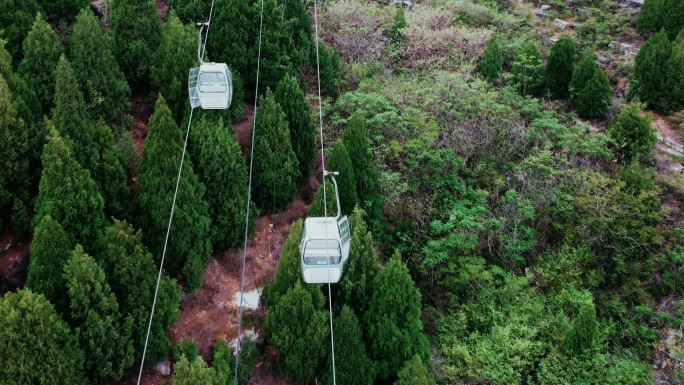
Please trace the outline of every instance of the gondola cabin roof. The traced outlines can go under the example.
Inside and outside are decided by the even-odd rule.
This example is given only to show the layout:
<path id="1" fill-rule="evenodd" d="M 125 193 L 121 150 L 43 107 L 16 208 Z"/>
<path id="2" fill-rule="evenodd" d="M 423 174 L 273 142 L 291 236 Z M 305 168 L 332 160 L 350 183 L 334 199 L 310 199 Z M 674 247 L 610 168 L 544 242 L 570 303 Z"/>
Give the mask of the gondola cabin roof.
<path id="1" fill-rule="evenodd" d="M 305 219 L 304 230 L 307 233 L 303 236 L 307 239 L 338 239 L 340 236 L 337 221 L 334 217 L 313 217 Z M 327 228 L 327 234 L 325 233 Z"/>

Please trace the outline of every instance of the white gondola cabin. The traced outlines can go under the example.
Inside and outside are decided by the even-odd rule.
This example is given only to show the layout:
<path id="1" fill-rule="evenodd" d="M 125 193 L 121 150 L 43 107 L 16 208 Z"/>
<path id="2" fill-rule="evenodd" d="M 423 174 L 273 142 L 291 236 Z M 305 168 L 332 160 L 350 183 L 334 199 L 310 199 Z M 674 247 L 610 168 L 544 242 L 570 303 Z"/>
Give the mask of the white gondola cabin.
<path id="1" fill-rule="evenodd" d="M 198 50 L 198 57 L 200 62 L 200 66 L 189 69 L 188 84 L 188 89 L 191 108 L 201 107 L 203 109 L 227 109 L 231 105 L 232 97 L 232 75 L 226 63 L 203 62 L 202 47 L 202 32 L 206 23 L 200 23 L 201 26 L 199 35 Z"/>
<path id="2" fill-rule="evenodd" d="M 338 213 L 336 217 L 317 217 L 307 218 L 304 223 L 300 247 L 302 273 L 304 282 L 309 283 L 337 283 L 342 276 L 343 266 L 349 255 L 350 241 L 350 231 L 347 216 L 340 218 L 340 206 L 337 185 L 333 174 L 326 171 L 325 175 L 333 175 Z"/>

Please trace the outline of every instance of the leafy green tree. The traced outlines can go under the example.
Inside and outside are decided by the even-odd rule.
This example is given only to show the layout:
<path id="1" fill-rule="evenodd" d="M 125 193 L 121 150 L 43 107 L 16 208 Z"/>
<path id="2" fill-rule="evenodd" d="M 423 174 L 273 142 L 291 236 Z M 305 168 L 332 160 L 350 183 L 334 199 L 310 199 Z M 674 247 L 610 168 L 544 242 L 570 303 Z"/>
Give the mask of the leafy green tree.
<path id="1" fill-rule="evenodd" d="M 584 88 L 587 83 L 591 80 L 598 68 L 598 66 L 595 61 L 595 55 L 591 52 L 587 52 L 582 57 L 578 63 L 574 67 L 572 78 L 569 84 L 569 89 L 572 103 L 576 105 L 579 94 Z"/>
<path id="2" fill-rule="evenodd" d="M 586 353 L 591 354 L 600 346 L 600 337 L 599 324 L 596 318 L 596 312 L 593 303 L 589 302 L 582 306 L 579 313 L 573 321 L 570 327 L 566 333 L 563 340 L 563 349 L 568 355 L 577 356 Z"/>
<path id="3" fill-rule="evenodd" d="M 0 297 L 0 377 L 4 383 L 11 385 L 28 384 L 84 384 L 83 368 L 84 355 L 78 344 L 77 337 L 55 311 L 54 307 L 43 295 L 34 293 L 26 288 L 15 292 L 9 292 Z"/>
<path id="4" fill-rule="evenodd" d="M 214 124 L 203 116 L 191 127 L 189 142 L 189 153 L 197 166 L 197 174 L 199 179 L 207 188 L 205 198 L 208 204 L 208 213 L 211 219 L 212 242 L 215 250 L 222 250 L 240 245 L 244 237 L 246 196 L 248 185 L 248 173 L 246 163 L 239 146 L 232 133 L 231 126 L 225 127 L 221 118 Z M 250 232 L 253 233 L 256 216 L 256 208 L 252 202 L 250 218 Z"/>
<path id="5" fill-rule="evenodd" d="M 37 13 L 42 9 L 35 0 L 3 0 L 0 4 L 0 28 L 3 32 L 2 36 L 7 42 L 7 49 L 11 55 L 12 59 L 14 63 L 19 63 L 22 58 L 22 43 L 31 29 Z"/>
<path id="6" fill-rule="evenodd" d="M 53 106 L 53 96 L 55 92 L 55 81 L 56 69 L 62 50 L 59 38 L 40 13 L 38 13 L 31 29 L 23 42 L 23 58 L 19 64 L 18 72 L 26 80 L 29 85 L 35 92 L 42 106 L 43 111 L 49 112 Z"/>
<path id="7" fill-rule="evenodd" d="M 345 304 L 340 313 L 335 319 L 334 325 L 335 347 L 335 358 L 336 379 L 341 384 L 373 385 L 374 375 L 373 363 L 366 354 L 366 350 L 363 341 L 361 328 L 359 322 L 352 309 Z M 326 371 L 323 377 L 322 384 L 333 384 L 332 371 L 332 360 L 330 357 L 326 366 Z"/>
<path id="8" fill-rule="evenodd" d="M 158 268 L 155 264 L 152 255 L 142 242 L 142 233 L 133 229 L 126 221 L 116 221 L 105 229 L 105 233 L 99 244 L 97 256 L 98 262 L 105 272 L 112 290 L 118 299 L 121 315 L 133 318 L 132 337 L 135 357 L 140 357 L 143 351 L 158 272 Z M 166 333 L 169 328 L 179 317 L 180 288 L 176 282 L 163 272 L 159 286 L 159 291 L 150 333 L 150 337 L 146 356 L 147 362 L 153 363 L 165 357 L 171 345 Z"/>
<path id="9" fill-rule="evenodd" d="M 519 91 L 523 96 L 530 95 L 536 95 L 540 93 L 543 85 L 542 60 L 541 54 L 535 43 L 531 42 L 522 47 L 517 54 L 511 71 L 512 81 L 516 84 Z"/>
<path id="10" fill-rule="evenodd" d="M 97 132 L 89 117 L 78 82 L 74 75 L 70 64 L 62 55 L 58 64 L 56 77 L 55 106 L 52 112 L 52 120 L 56 129 L 64 138 L 73 141 L 73 155 L 82 167 L 92 172 L 97 169 L 100 162 L 100 156 L 96 140 Z"/>
<path id="11" fill-rule="evenodd" d="M 47 14 L 52 17 L 52 16 L 56 17 L 60 21 L 65 22 L 69 22 L 73 20 L 79 12 L 85 8 L 89 7 L 90 2 L 86 0 L 38 0 L 38 3 Z"/>
<path id="12" fill-rule="evenodd" d="M 661 31 L 650 37 L 641 47 L 635 58 L 635 64 L 630 86 L 630 92 L 658 110 L 663 110 L 667 107 L 671 89 L 667 81 L 667 74 L 665 69 L 672 52 L 671 45 L 665 32 Z"/>
<path id="13" fill-rule="evenodd" d="M 93 177 L 98 185 L 102 196 L 105 202 L 105 212 L 108 218 L 112 216 L 121 219 L 125 219 L 129 218 L 131 211 L 129 207 L 131 199 L 131 192 L 128 187 L 126 173 L 124 167 L 125 160 L 122 152 L 116 144 L 111 130 L 101 119 L 95 124 L 97 132 L 97 144 L 101 159 L 96 169 L 92 170 Z"/>
<path id="14" fill-rule="evenodd" d="M 153 57 L 150 76 L 152 86 L 162 94 L 167 102 L 173 114 L 175 120 L 179 121 L 184 111 L 188 97 L 187 88 L 188 69 L 197 66 L 197 33 L 192 25 L 183 25 L 172 9 L 168 14 L 167 19 L 162 29 L 162 35 L 160 44 Z"/>
<path id="15" fill-rule="evenodd" d="M 280 370 L 294 380 L 298 384 L 307 384 L 314 379 L 317 369 L 325 356 L 328 333 L 328 313 L 322 309 L 322 303 L 316 305 L 310 291 L 304 288 L 301 283 L 296 282 L 293 288 L 289 289 L 286 294 L 282 296 L 275 307 L 267 313 L 267 328 L 270 332 L 272 345 L 284 355 L 280 364 Z M 318 290 L 320 293 L 320 286 L 316 286 Z"/>
<path id="16" fill-rule="evenodd" d="M 394 385 L 436 385 L 435 381 L 432 375 L 427 370 L 424 364 L 421 360 L 420 356 L 416 355 L 415 356 L 405 363 L 405 364 L 398 374 L 398 378 Z"/>
<path id="17" fill-rule="evenodd" d="M 170 385 L 219 385 L 216 374 L 213 368 L 209 368 L 201 356 L 197 356 L 191 363 L 187 357 L 183 356 L 174 364 L 173 368 L 175 375 Z"/>
<path id="18" fill-rule="evenodd" d="M 384 203 L 384 199 L 380 193 L 379 186 L 379 177 L 373 162 L 373 151 L 370 144 L 364 118 L 359 114 L 354 114 L 347 122 L 347 127 L 343 134 L 343 141 L 348 151 L 353 166 L 356 185 L 356 190 L 361 206 L 368 215 L 369 223 L 374 234 L 379 235 L 381 231 L 379 223 Z"/>
<path id="19" fill-rule="evenodd" d="M 110 48 L 110 44 L 106 39 L 104 30 L 98 20 L 90 9 L 83 9 L 78 15 L 71 35 L 68 40 L 68 51 L 74 74 L 78 81 L 89 113 L 93 121 L 102 118 L 109 124 L 117 122 L 120 114 L 127 112 L 130 108 L 130 88 Z"/>
<path id="20" fill-rule="evenodd" d="M 643 5 L 641 6 L 637 21 L 637 29 L 642 32 L 647 31 L 658 31 L 662 26 L 662 21 L 663 11 L 665 4 L 665 0 L 645 0 Z"/>
<path id="21" fill-rule="evenodd" d="M 358 198 L 356 190 L 356 183 L 354 169 L 348 152 L 344 142 L 340 141 L 334 146 L 325 168 L 331 171 L 339 172 L 339 175 L 335 177 L 338 187 L 338 192 L 341 208 L 343 214 L 350 214 L 358 202 Z M 328 192 L 334 194 L 335 190 Z"/>
<path id="22" fill-rule="evenodd" d="M 174 121 L 162 95 L 157 100 L 154 111 L 149 123 L 149 131 L 145 142 L 139 177 L 139 200 L 141 209 L 140 223 L 150 248 L 155 255 L 161 256 L 165 238 L 181 159 L 184 148 L 180 130 Z M 166 260 L 170 269 L 182 269 L 187 282 L 187 289 L 192 290 L 198 289 L 201 285 L 205 263 L 211 255 L 210 220 L 208 213 L 208 205 L 204 200 L 205 188 L 194 172 L 191 158 L 187 155 L 183 164 L 182 175 L 179 183 L 172 230 L 168 238 L 174 241 L 168 243 Z"/>
<path id="23" fill-rule="evenodd" d="M 161 26 L 154 0 L 112 0 L 111 7 L 111 20 L 113 49 L 112 50 L 119 63 L 119 65 L 130 85 L 135 90 L 141 90 L 149 83 L 150 69 L 155 49 L 159 46 L 161 38 Z"/>
<path id="24" fill-rule="evenodd" d="M 296 181 L 299 176 L 297 158 L 292 148 L 288 124 L 285 114 L 280 106 L 276 101 L 272 92 L 267 89 L 266 95 L 259 98 L 259 106 L 255 125 L 257 130 L 254 144 L 255 154 L 253 169 L 254 181 L 253 193 L 255 202 L 263 210 L 269 209 L 278 210 L 284 208 L 288 201 L 292 199 L 296 192 Z"/>
<path id="25" fill-rule="evenodd" d="M 503 69 L 503 57 L 501 48 L 498 37 L 492 37 L 488 43 L 484 53 L 480 62 L 479 71 L 484 78 L 493 83 L 498 81 L 500 79 Z"/>
<path id="26" fill-rule="evenodd" d="M 576 49 L 574 41 L 567 36 L 563 36 L 553 45 L 547 62 L 546 71 L 546 86 L 554 98 L 566 98 L 569 94 L 569 87 L 573 73 L 573 69 L 576 53 Z"/>
<path id="27" fill-rule="evenodd" d="M 104 212 L 104 203 L 96 184 L 85 169 L 75 159 L 69 141 L 62 138 L 56 130 L 52 129 L 48 134 L 47 141 L 42 157 L 43 167 L 35 209 L 36 214 L 33 220 L 34 227 L 38 225 L 45 215 L 49 215 L 56 221 L 62 225 L 70 240 L 83 245 L 88 250 L 100 238 L 106 223 Z"/>
<path id="28" fill-rule="evenodd" d="M 95 382 L 100 382 L 110 378 L 119 379 L 133 362 L 133 349 L 130 336 L 132 323 L 132 318 L 122 319 L 119 310 L 117 300 L 109 285 L 106 281 L 105 273 L 93 258 L 84 252 L 81 246 L 77 245 L 70 258 L 63 269 L 71 310 L 70 316 L 72 323 L 79 331 L 79 342 L 85 353 L 85 373 Z"/>
<path id="29" fill-rule="evenodd" d="M 372 283 L 372 295 L 369 301 L 368 309 L 373 309 L 365 315 L 365 328 L 368 332 L 366 342 L 369 352 L 369 356 L 377 363 L 377 378 L 382 379 L 389 379 L 394 377 L 406 361 L 417 354 L 426 363 L 429 358 L 429 348 L 427 339 L 422 332 L 421 313 L 421 296 L 398 253 L 395 253 L 384 269 L 377 274 Z"/>
<path id="30" fill-rule="evenodd" d="M 66 291 L 66 284 L 62 274 L 63 268 L 72 253 L 73 245 L 71 241 L 60 224 L 49 215 L 45 215 L 35 229 L 30 251 L 30 261 L 27 274 L 26 287 L 37 294 L 42 294 L 52 303 L 59 314 L 64 315 L 69 314 L 69 306 L 68 297 L 64 295 Z"/>
<path id="31" fill-rule="evenodd" d="M 651 126 L 651 117 L 643 115 L 638 105 L 631 104 L 624 107 L 617 119 L 611 123 L 608 133 L 615 142 L 621 157 L 627 163 L 633 160 L 636 160 L 649 154 L 657 140 L 654 130 Z"/>
<path id="32" fill-rule="evenodd" d="M 319 184 L 315 192 L 313 201 L 308 210 L 307 216 L 312 217 L 322 217 L 326 216 L 326 207 L 327 209 L 327 217 L 335 216 L 337 212 L 337 205 L 334 186 L 329 176 L 325 178 L 325 197 L 327 208 L 324 204 L 324 192 L 323 183 Z"/>
<path id="33" fill-rule="evenodd" d="M 309 106 L 305 99 L 304 94 L 300 89 L 296 78 L 292 76 L 287 76 L 278 83 L 275 93 L 275 99 L 282 108 L 286 116 L 290 132 L 290 137 L 291 143 L 299 164 L 300 180 L 305 180 L 309 178 L 312 160 L 316 153 L 316 143 L 315 130 Z"/>
<path id="34" fill-rule="evenodd" d="M 581 117 L 589 119 L 594 118 L 602 118 L 609 112 L 612 101 L 612 90 L 607 76 L 602 68 L 597 68 L 592 77 L 585 85 L 578 94 L 576 100 L 576 105 L 578 112 Z"/>

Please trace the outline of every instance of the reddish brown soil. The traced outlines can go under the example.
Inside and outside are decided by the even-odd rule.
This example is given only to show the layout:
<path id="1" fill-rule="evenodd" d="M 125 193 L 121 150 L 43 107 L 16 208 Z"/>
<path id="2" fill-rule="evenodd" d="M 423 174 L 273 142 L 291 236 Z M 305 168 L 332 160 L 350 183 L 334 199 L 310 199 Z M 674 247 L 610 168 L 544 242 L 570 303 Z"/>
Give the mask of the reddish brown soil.
<path id="1" fill-rule="evenodd" d="M 128 132 L 131 137 L 141 159 L 142 159 L 142 151 L 144 143 L 148 130 L 148 124 L 152 111 L 146 104 L 144 95 L 133 95 L 131 98 L 131 114 L 133 117 L 133 126 Z"/>
<path id="2" fill-rule="evenodd" d="M 21 287 L 25 284 L 27 267 L 29 263 L 30 240 L 23 243 L 18 241 L 13 233 L 9 229 L 5 229 L 0 235 L 0 294 Z"/>
<path id="3" fill-rule="evenodd" d="M 254 104 L 244 103 L 244 117 L 242 121 L 234 125 L 234 135 L 236 140 L 240 146 L 242 150 L 244 156 L 248 159 L 249 154 L 250 150 L 250 143 L 251 139 L 250 134 L 250 130 L 252 126 L 254 117 Z"/>
<path id="4" fill-rule="evenodd" d="M 156 0 L 156 10 L 159 16 L 163 18 L 165 14 L 168 7 L 167 0 Z"/>

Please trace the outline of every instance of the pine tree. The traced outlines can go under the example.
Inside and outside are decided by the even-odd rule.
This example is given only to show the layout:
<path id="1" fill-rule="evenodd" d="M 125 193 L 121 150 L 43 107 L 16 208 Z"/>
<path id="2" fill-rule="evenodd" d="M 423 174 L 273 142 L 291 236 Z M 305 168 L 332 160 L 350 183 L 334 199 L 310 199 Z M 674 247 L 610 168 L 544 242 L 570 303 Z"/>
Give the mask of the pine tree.
<path id="1" fill-rule="evenodd" d="M 432 375 L 427 370 L 424 364 L 421 360 L 420 356 L 416 355 L 406 362 L 398 374 L 398 378 L 394 385 L 435 385 L 436 383 Z"/>
<path id="2" fill-rule="evenodd" d="M 480 63 L 479 70 L 480 74 L 486 79 L 492 83 L 496 82 L 500 79 L 503 69 L 503 56 L 499 41 L 497 37 L 492 37 L 488 43 Z"/>
<path id="3" fill-rule="evenodd" d="M 174 364 L 173 368 L 175 375 L 170 385 L 219 385 L 216 374 L 213 368 L 209 368 L 201 356 L 197 356 L 191 363 L 184 355 L 179 361 Z"/>
<path id="4" fill-rule="evenodd" d="M 311 293 L 298 282 L 281 297 L 276 306 L 267 313 L 267 328 L 270 332 L 272 345 L 281 352 L 283 357 L 280 367 L 282 372 L 290 377 L 298 384 L 307 384 L 314 379 L 317 369 L 325 356 L 328 334 L 328 313 L 322 309 L 322 302 L 320 307 L 314 304 Z M 316 286 L 319 292 L 321 286 Z"/>
<path id="5" fill-rule="evenodd" d="M 63 269 L 71 310 L 70 317 L 73 323 L 80 331 L 79 335 L 80 345 L 84 349 L 86 357 L 85 366 L 86 374 L 95 382 L 103 381 L 109 378 L 119 379 L 133 362 L 133 350 L 130 337 L 132 319 L 123 320 L 120 315 L 117 301 L 106 280 L 105 273 L 92 257 L 85 253 L 78 244 Z"/>
<path id="6" fill-rule="evenodd" d="M 422 332 L 421 313 L 421 301 L 420 294 L 399 255 L 397 252 L 374 279 L 372 285 L 372 294 L 368 307 L 373 310 L 365 315 L 365 330 L 369 331 L 366 339 L 370 357 L 375 360 L 378 369 L 377 373 L 378 379 L 389 379 L 395 376 L 405 362 L 418 353 L 423 362 L 427 362 L 429 357 L 429 348 L 427 339 Z"/>
<path id="7" fill-rule="evenodd" d="M 320 79 L 320 83 L 322 91 L 329 94 L 337 92 L 337 85 L 341 76 L 340 61 L 339 53 L 335 47 L 328 47 L 326 43 L 321 40 L 319 43 L 319 59 Z"/>
<path id="8" fill-rule="evenodd" d="M 259 13 L 255 14 L 248 0 L 216 0 L 214 12 L 212 17 L 211 36 L 207 43 L 207 51 L 211 54 L 211 61 L 227 63 L 233 74 L 239 74 L 244 83 L 253 70 L 250 66 L 251 62 L 249 47 L 255 42 L 255 25 L 252 21 L 259 17 Z M 265 20 L 263 25 L 268 25 Z"/>
<path id="9" fill-rule="evenodd" d="M 600 342 L 599 324 L 596 317 L 596 312 L 593 303 L 589 302 L 582 306 L 577 316 L 573 321 L 570 327 L 566 333 L 563 340 L 563 349 L 566 354 L 573 356 L 578 356 L 584 353 L 591 354 L 598 346 Z"/>
<path id="10" fill-rule="evenodd" d="M 154 112 L 149 122 L 149 130 L 143 150 L 143 159 L 140 166 L 139 183 L 139 200 L 142 210 L 140 221 L 148 245 L 156 256 L 161 257 L 169 219 L 183 148 L 183 141 L 180 130 L 174 121 L 163 97 L 159 95 Z M 166 259 L 169 269 L 176 270 L 181 268 L 186 279 L 188 290 L 195 290 L 201 286 L 204 264 L 211 255 L 210 222 L 207 204 L 204 200 L 205 189 L 194 172 L 190 157 L 186 156 L 184 162 L 173 219 L 173 227 L 169 237 L 174 241 L 168 243 Z"/>
<path id="11" fill-rule="evenodd" d="M 670 40 L 674 40 L 680 31 L 684 30 L 684 2 L 677 0 L 664 0 L 662 8 L 661 7 L 662 26 L 667 33 Z"/>
<path id="12" fill-rule="evenodd" d="M 303 64 L 309 61 L 314 46 L 313 39 L 313 30 L 310 19 L 305 6 L 305 3 L 300 1 L 291 1 L 284 4 L 284 15 L 292 44 L 289 55 L 295 68 L 299 67 Z"/>
<path id="13" fill-rule="evenodd" d="M 193 25 L 194 23 L 203 21 L 208 19 L 212 2 L 208 2 L 199 0 L 168 0 L 169 9 L 169 13 L 167 13 L 167 23 L 168 21 L 168 16 L 171 10 L 175 13 L 183 24 L 189 24 Z M 217 13 L 218 8 L 213 11 Z"/>
<path id="14" fill-rule="evenodd" d="M 573 69 L 576 53 L 576 49 L 574 41 L 567 36 L 563 36 L 553 45 L 547 62 L 546 73 L 546 85 L 552 96 L 559 99 L 566 98 L 569 94 L 569 86 L 573 73 Z"/>
<path id="15" fill-rule="evenodd" d="M 76 385 L 84 383 L 83 368 L 84 355 L 78 344 L 77 337 L 55 311 L 54 307 L 43 295 L 34 293 L 26 288 L 15 292 L 9 292 L 0 297 L 0 376 L 7 385 L 34 384 Z"/>
<path id="16" fill-rule="evenodd" d="M 6 40 L 0 39 L 0 74 L 6 81 L 17 109 L 17 116 L 23 119 L 30 127 L 35 125 L 43 116 L 41 104 L 35 92 L 25 79 L 15 72 L 12 66 L 12 57 L 5 47 Z M 32 162 L 37 158 L 39 162 L 40 154 L 31 154 Z M 36 135 L 31 134 L 30 139 L 32 143 L 31 147 L 34 147 L 33 143 Z M 42 145 L 39 149 L 42 150 Z"/>
<path id="17" fill-rule="evenodd" d="M 584 87 L 577 96 L 576 105 L 579 115 L 583 118 L 591 119 L 592 118 L 602 118 L 609 112 L 612 101 L 612 90 L 608 79 L 603 68 L 598 68 L 590 80 L 586 83 Z"/>
<path id="18" fill-rule="evenodd" d="M 150 70 L 153 55 L 161 40 L 161 26 L 159 18 L 156 12 L 155 2 L 151 0 L 112 0 L 111 7 L 111 18 L 110 22 L 112 29 L 113 52 L 118 61 L 119 65 L 130 85 L 133 89 L 140 90 L 149 84 Z"/>
<path id="19" fill-rule="evenodd" d="M 618 153 L 625 163 L 629 163 L 633 160 L 637 160 L 642 157 L 648 155 L 655 144 L 657 140 L 655 133 L 651 125 L 651 120 L 650 116 L 643 116 L 639 106 L 635 104 L 631 104 L 624 107 L 617 119 L 611 123 L 608 133 L 618 147 Z"/>
<path id="20" fill-rule="evenodd" d="M 42 9 L 35 0 L 5 0 L 0 3 L 0 30 L 4 31 L 1 37 L 7 41 L 6 47 L 11 56 L 14 63 L 19 63 L 23 57 L 22 52 L 22 43 L 31 29 L 37 13 Z"/>
<path id="21" fill-rule="evenodd" d="M 343 214 L 351 214 L 358 202 L 356 190 L 356 183 L 354 169 L 346 147 L 341 140 L 333 149 L 326 166 L 327 170 L 339 172 L 339 175 L 335 177 L 338 188 L 338 192 L 341 208 Z M 334 194 L 334 190 L 330 193 Z"/>
<path id="22" fill-rule="evenodd" d="M 404 11 L 403 6 L 397 9 L 394 19 L 394 22 L 390 30 L 390 35 L 394 43 L 399 43 L 403 41 L 403 33 L 400 31 L 406 27 L 406 23 Z"/>
<path id="23" fill-rule="evenodd" d="M 152 255 L 142 242 L 142 233 L 133 229 L 127 222 L 115 220 L 113 224 L 106 228 L 104 236 L 99 244 L 98 262 L 104 270 L 113 291 L 118 299 L 120 312 L 125 317 L 131 317 L 133 321 L 131 334 L 136 357 L 140 357 L 143 351 L 158 272 L 158 268 L 155 264 Z M 153 363 L 165 357 L 170 347 L 170 342 L 166 334 L 171 325 L 179 318 L 180 286 L 165 273 L 163 273 L 161 278 L 146 357 L 148 362 Z"/>
<path id="24" fill-rule="evenodd" d="M 47 14 L 52 17 L 52 16 L 56 17 L 59 21 L 66 22 L 72 22 L 80 10 L 89 7 L 90 2 L 87 0 L 38 0 L 38 3 Z"/>
<path id="25" fill-rule="evenodd" d="M 203 115 L 194 125 L 190 131 L 189 146 L 189 154 L 197 166 L 197 174 L 200 182 L 206 186 L 205 198 L 208 205 L 208 213 L 211 219 L 212 242 L 215 250 L 221 250 L 241 245 L 244 236 L 246 195 L 248 184 L 247 166 L 239 146 L 232 133 L 232 126 L 224 127 L 221 118 L 216 124 L 209 122 Z M 253 234 L 255 220 L 257 215 L 255 207 L 252 202 L 250 221 L 250 230 Z"/>
<path id="26" fill-rule="evenodd" d="M 68 40 L 69 58 L 72 65 L 74 74 L 79 83 L 89 114 L 94 121 L 101 117 L 109 124 L 117 122 L 120 114 L 127 112 L 130 108 L 130 89 L 123 73 L 110 49 L 110 44 L 105 37 L 105 32 L 90 9 L 83 9 L 78 15 L 71 35 Z"/>
<path id="27" fill-rule="evenodd" d="M 87 251 L 100 237 L 106 223 L 103 200 L 94 181 L 91 179 L 89 171 L 83 169 L 75 159 L 72 150 L 68 141 L 62 138 L 56 130 L 52 129 L 48 134 L 47 141 L 42 157 L 43 167 L 35 209 L 36 214 L 33 220 L 34 227 L 38 225 L 45 215 L 49 215 L 56 221 L 61 224 L 69 238 L 75 242 L 84 245 Z"/>
<path id="28" fill-rule="evenodd" d="M 575 65 L 569 87 L 571 98 L 573 105 L 576 105 L 579 94 L 584 88 L 587 83 L 591 80 L 599 66 L 595 63 L 595 55 L 590 52 L 586 52 L 582 57 L 579 62 Z"/>
<path id="29" fill-rule="evenodd" d="M 665 32 L 661 31 L 650 37 L 641 47 L 635 58 L 635 65 L 630 86 L 630 93 L 634 94 L 642 100 L 657 109 L 664 110 L 667 105 L 667 101 L 670 96 L 670 86 L 667 82 L 667 75 L 664 70 L 671 55 L 671 45 Z"/>
<path id="30" fill-rule="evenodd" d="M 641 6 L 637 21 L 637 28 L 640 32 L 653 31 L 659 31 L 663 24 L 662 16 L 665 4 L 665 0 L 645 0 L 643 5 Z"/>
<path id="31" fill-rule="evenodd" d="M 300 89 L 295 77 L 289 76 L 280 81 L 276 89 L 275 96 L 276 101 L 280 104 L 286 116 L 290 132 L 290 137 L 291 143 L 299 164 L 300 180 L 306 180 L 310 175 L 311 162 L 316 153 L 316 145 L 315 130 L 309 106 L 306 101 L 303 93 Z"/>
<path id="32" fill-rule="evenodd" d="M 291 146 L 289 129 L 286 117 L 280 106 L 276 101 L 271 91 L 267 90 L 266 95 L 259 98 L 259 107 L 255 125 L 257 130 L 254 147 L 255 155 L 253 168 L 254 182 L 253 199 L 262 210 L 278 210 L 284 208 L 288 201 L 292 199 L 296 192 L 296 181 L 299 176 L 297 158 Z"/>
<path id="33" fill-rule="evenodd" d="M 319 184 L 315 192 L 313 201 L 309 208 L 307 215 L 309 217 L 323 217 L 327 215 L 329 217 L 334 217 L 337 212 L 337 203 L 335 193 L 335 189 L 330 177 L 326 177 L 325 182 L 325 195 L 327 208 L 324 205 L 324 194 L 323 183 Z"/>
<path id="34" fill-rule="evenodd" d="M 366 354 L 365 348 L 362 337 L 362 331 L 358 320 L 351 308 L 345 304 L 340 313 L 335 319 L 334 323 L 335 349 L 335 357 L 336 381 L 342 384 L 372 385 L 374 380 L 374 373 L 373 364 Z M 326 371 L 321 382 L 328 385 L 333 384 L 332 371 L 332 359 L 330 357 L 326 366 Z"/>
<path id="35" fill-rule="evenodd" d="M 127 178 L 123 163 L 125 163 L 122 151 L 116 146 L 111 129 L 101 120 L 95 124 L 97 132 L 97 144 L 101 159 L 97 167 L 93 172 L 93 177 L 98 186 L 105 203 L 105 211 L 107 218 L 114 217 L 120 219 L 128 219 L 131 213 L 130 207 L 131 193 L 127 184 Z"/>
<path id="36" fill-rule="evenodd" d="M 27 274 L 26 287 L 30 289 L 37 294 L 42 294 L 52 303 L 59 314 L 63 316 L 69 314 L 69 308 L 68 297 L 65 296 L 66 284 L 62 275 L 64 266 L 71 255 L 73 248 L 72 242 L 64 231 L 61 225 L 49 215 L 45 215 L 35 229 L 30 251 L 30 261 Z"/>
<path id="37" fill-rule="evenodd" d="M 154 55 L 151 67 L 151 85 L 162 94 L 167 102 L 175 120 L 179 121 L 184 111 L 188 97 L 187 88 L 188 69 L 197 66 L 197 33 L 192 25 L 183 25 L 172 9 L 168 14 L 167 19 L 162 29 L 162 35 L 161 42 Z"/>
<path id="38" fill-rule="evenodd" d="M 62 55 L 58 64 L 56 77 L 55 104 L 52 114 L 52 120 L 56 129 L 63 138 L 71 140 L 73 144 L 73 155 L 82 167 L 92 172 L 97 169 L 100 163 L 100 156 L 96 140 L 97 132 L 85 108 L 84 99 L 70 64 Z"/>
<path id="39" fill-rule="evenodd" d="M 59 38 L 49 25 L 43 18 L 40 12 L 36 17 L 32 27 L 23 43 L 23 58 L 19 65 L 18 72 L 26 80 L 29 85 L 35 92 L 42 106 L 43 111 L 49 112 L 53 106 L 53 96 L 55 92 L 55 72 L 62 50 Z"/>
<path id="40" fill-rule="evenodd" d="M 343 141 L 349 153 L 353 166 L 356 185 L 356 190 L 361 206 L 368 214 L 369 224 L 374 234 L 378 235 L 381 231 L 379 220 L 381 216 L 384 203 L 384 199 L 380 193 L 379 188 L 379 181 L 378 174 L 373 163 L 373 152 L 369 141 L 364 119 L 361 114 L 356 114 L 349 119 L 347 128 L 343 134 Z"/>
<path id="41" fill-rule="evenodd" d="M 517 54 L 511 71 L 512 81 L 517 85 L 519 92 L 523 95 L 535 95 L 540 94 L 543 82 L 542 63 L 542 58 L 538 48 L 535 44 L 531 42 L 522 47 Z"/>
<path id="42" fill-rule="evenodd" d="M 684 106 L 684 44 L 680 43 L 676 43 L 672 45 L 672 53 L 666 64 L 665 69 L 667 80 L 670 90 L 669 97 L 664 99 L 664 110 L 669 111 L 674 111 L 678 110 Z"/>

